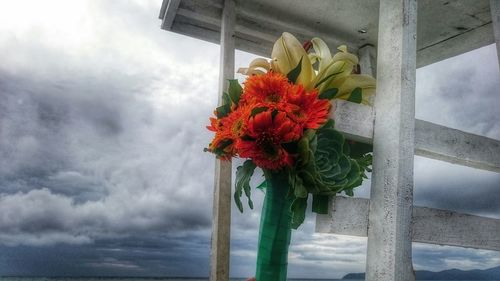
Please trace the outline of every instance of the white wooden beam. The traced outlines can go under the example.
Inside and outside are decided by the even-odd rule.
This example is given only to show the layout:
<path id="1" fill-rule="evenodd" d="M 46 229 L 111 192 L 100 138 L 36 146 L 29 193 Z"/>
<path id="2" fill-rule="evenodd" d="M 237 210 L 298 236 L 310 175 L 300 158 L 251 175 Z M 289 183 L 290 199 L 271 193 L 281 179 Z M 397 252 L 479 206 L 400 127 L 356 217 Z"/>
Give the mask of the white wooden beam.
<path id="1" fill-rule="evenodd" d="M 414 132 L 416 57 L 416 34 L 417 0 L 380 0 L 377 65 L 377 87 L 374 106 L 375 112 L 373 143 L 373 166 L 367 249 L 366 280 L 375 281 L 390 281 L 415 280 L 412 265 L 411 224 L 413 193 Z"/>
<path id="2" fill-rule="evenodd" d="M 498 62 L 500 68 L 500 0 L 490 0 L 490 8 L 492 20 L 494 36 L 496 45 Z"/>
<path id="3" fill-rule="evenodd" d="M 424 121 L 417 120 L 415 130 L 415 154 L 421 156 L 447 162 L 490 171 L 500 172 L 500 141 L 485 137 L 469 133 Z"/>
<path id="4" fill-rule="evenodd" d="M 354 103 L 343 100 L 334 100 L 332 103 L 332 109 L 329 117 L 335 120 L 335 129 L 343 133 L 346 138 L 365 143 L 373 143 L 374 114 L 373 107 Z"/>
<path id="5" fill-rule="evenodd" d="M 477 216 L 445 210 L 413 206 L 412 241 L 422 243 L 444 245 L 500 251 L 500 219 L 496 219 Z M 317 215 L 316 220 L 316 232 L 346 235 L 363 237 L 367 237 L 368 233 L 368 219 L 370 200 L 361 198 L 352 198 L 337 196 L 330 201 L 329 214 L 325 215 Z"/>
<path id="6" fill-rule="evenodd" d="M 215 181 L 213 204 L 213 214 L 211 256 L 210 281 L 229 281 L 230 257 L 230 233 L 231 211 L 231 161 L 226 161 L 216 160 Z M 234 30 L 236 9 L 234 0 L 225 0 L 222 16 L 221 36 L 220 45 L 221 49 L 220 58 L 219 105 L 222 101 L 222 93 L 228 86 L 228 79 L 234 78 L 234 65 L 235 49 Z"/>
<path id="7" fill-rule="evenodd" d="M 360 72 L 361 74 L 372 75 L 370 76 L 376 77 L 376 49 L 374 46 L 370 45 L 361 46 L 358 50 L 359 61 L 360 67 Z"/>
<path id="8" fill-rule="evenodd" d="M 451 163 L 489 171 L 500 172 L 500 141 L 493 139 L 465 132 L 429 122 L 420 120 L 415 120 L 415 155 L 421 156 Z M 353 103 L 342 100 L 334 100 L 335 112 L 330 116 L 335 119 L 335 125 L 336 129 L 343 133 L 347 138 L 366 143 L 372 143 L 374 114 L 372 108 L 368 106 Z"/>
<path id="9" fill-rule="evenodd" d="M 167 3 L 164 1 L 160 10 L 160 19 L 163 16 L 161 27 L 162 29 L 169 30 L 171 29 L 175 17 L 181 0 L 167 0 L 168 4 L 164 4 Z"/>

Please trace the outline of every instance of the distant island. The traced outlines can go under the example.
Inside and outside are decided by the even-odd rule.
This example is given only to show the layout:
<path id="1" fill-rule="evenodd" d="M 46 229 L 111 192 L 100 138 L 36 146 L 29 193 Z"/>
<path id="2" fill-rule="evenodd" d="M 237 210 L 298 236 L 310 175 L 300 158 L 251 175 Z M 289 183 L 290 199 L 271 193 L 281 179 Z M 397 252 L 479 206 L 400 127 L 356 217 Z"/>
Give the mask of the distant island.
<path id="1" fill-rule="evenodd" d="M 491 281 L 496 280 L 500 280 L 500 266 L 492 268 L 483 270 L 470 270 L 466 271 L 457 269 L 453 269 L 436 272 L 421 270 L 416 270 L 416 279 L 419 280 L 487 280 Z M 343 280 L 362 279 L 364 280 L 365 276 L 365 273 L 349 273 L 342 278 Z"/>

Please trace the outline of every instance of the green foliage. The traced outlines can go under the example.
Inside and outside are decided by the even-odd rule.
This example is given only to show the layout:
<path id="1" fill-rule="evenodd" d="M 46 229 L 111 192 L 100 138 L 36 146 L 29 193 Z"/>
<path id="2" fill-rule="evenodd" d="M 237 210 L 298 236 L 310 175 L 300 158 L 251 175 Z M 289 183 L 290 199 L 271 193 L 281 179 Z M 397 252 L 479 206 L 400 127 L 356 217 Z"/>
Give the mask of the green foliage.
<path id="1" fill-rule="evenodd" d="M 304 222 L 307 205 L 307 194 L 305 198 L 296 198 L 293 202 L 291 207 L 292 215 L 292 221 L 291 225 L 293 229 L 296 229 Z"/>
<path id="2" fill-rule="evenodd" d="M 231 109 L 230 104 L 225 104 L 216 108 L 216 115 L 218 119 L 220 119 L 227 116 L 231 111 Z"/>
<path id="3" fill-rule="evenodd" d="M 220 119 L 227 116 L 231 111 L 231 105 L 234 104 L 238 104 L 241 95 L 243 90 L 240 84 L 239 83 L 236 79 L 229 79 L 228 82 L 229 80 L 228 92 L 223 92 L 222 97 L 222 104 L 218 107 L 216 109 L 216 115 L 218 119 Z"/>
<path id="4" fill-rule="evenodd" d="M 243 191 L 248 199 L 249 208 L 253 209 L 253 203 L 251 199 L 251 189 L 249 183 L 252 176 L 256 167 L 256 165 L 250 160 L 248 160 L 243 163 L 243 165 L 238 167 L 236 173 L 236 178 L 235 191 L 234 196 L 235 202 L 240 212 L 243 212 L 243 208 L 242 203 L 240 199 L 243 193 Z"/>
<path id="5" fill-rule="evenodd" d="M 300 225 L 305 207 L 302 205 L 308 203 L 304 200 L 310 192 L 313 196 L 313 204 L 312 208 L 313 212 L 324 214 L 328 211 L 328 197 L 333 196 L 343 191 L 347 196 L 353 196 L 353 189 L 361 184 L 364 178 L 367 178 L 365 172 L 370 170 L 371 163 L 370 146 L 353 143 L 354 144 L 348 144 L 341 133 L 337 131 L 333 128 L 333 121 L 330 121 L 317 131 L 306 131 L 303 137 L 298 144 L 298 151 L 300 155 L 295 167 L 290 173 L 290 178 L 289 182 L 296 198 L 292 207 L 293 218 L 296 218 L 293 223 L 294 227 Z M 307 189 L 307 195 L 303 190 Z"/>
<path id="6" fill-rule="evenodd" d="M 287 77 L 290 82 L 291 83 L 295 83 L 297 79 L 300 74 L 302 66 L 302 57 L 299 62 L 295 68 L 290 71 L 287 75 Z"/>
<path id="7" fill-rule="evenodd" d="M 243 91 L 243 90 L 237 79 L 229 79 L 228 93 L 228 97 L 229 95 L 231 101 L 235 104 L 238 104 L 241 95 Z"/>
<path id="8" fill-rule="evenodd" d="M 356 87 L 351 93 L 348 99 L 348 101 L 356 103 L 361 103 L 362 101 L 362 97 L 363 97 L 362 93 L 362 89 L 360 87 Z"/>
<path id="9" fill-rule="evenodd" d="M 326 99 L 330 100 L 334 98 L 337 94 L 339 90 L 337 89 L 339 88 L 331 88 L 322 92 L 319 96 L 320 99 Z"/>

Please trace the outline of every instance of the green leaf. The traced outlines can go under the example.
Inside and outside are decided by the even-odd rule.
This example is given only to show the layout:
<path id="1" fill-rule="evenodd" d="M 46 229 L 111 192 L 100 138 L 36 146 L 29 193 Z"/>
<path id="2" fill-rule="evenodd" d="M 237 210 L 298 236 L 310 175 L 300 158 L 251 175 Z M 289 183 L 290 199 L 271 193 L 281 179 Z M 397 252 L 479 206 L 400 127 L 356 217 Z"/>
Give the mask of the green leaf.
<path id="1" fill-rule="evenodd" d="M 231 111 L 230 106 L 230 104 L 225 104 L 216 108 L 216 114 L 218 119 L 220 119 L 227 116 L 230 112 Z"/>
<path id="2" fill-rule="evenodd" d="M 258 114 L 267 110 L 269 108 L 265 107 L 255 107 L 257 108 L 253 108 L 251 112 L 251 117 L 252 117 Z"/>
<path id="3" fill-rule="evenodd" d="M 241 95 L 243 90 L 237 79 L 229 79 L 229 85 L 228 90 L 229 96 L 231 100 L 234 104 L 238 104 Z"/>
<path id="4" fill-rule="evenodd" d="M 329 196 L 315 195 L 313 195 L 312 207 L 312 211 L 318 214 L 327 214 L 328 212 L 328 210 Z"/>
<path id="5" fill-rule="evenodd" d="M 354 196 L 353 189 L 346 189 L 348 190 L 344 190 L 345 194 L 351 197 Z"/>
<path id="6" fill-rule="evenodd" d="M 290 71 L 287 75 L 287 77 L 290 82 L 291 83 L 295 83 L 297 79 L 300 74 L 302 65 L 302 59 L 304 58 L 301 58 L 299 62 L 295 68 Z"/>
<path id="7" fill-rule="evenodd" d="M 359 158 L 363 156 L 368 153 L 372 152 L 373 150 L 373 145 L 371 144 L 367 144 L 359 142 L 352 141 L 348 141 L 347 143 L 350 148 L 350 152 L 349 155 L 353 158 Z"/>
<path id="8" fill-rule="evenodd" d="M 309 162 L 310 157 L 309 140 L 307 136 L 304 136 L 299 140 L 298 145 L 298 151 L 300 156 L 299 160 L 300 159 L 302 165 L 307 165 Z"/>
<path id="9" fill-rule="evenodd" d="M 362 101 L 362 89 L 360 87 L 356 87 L 351 93 L 351 94 L 348 99 L 348 101 L 356 103 L 361 103 Z"/>
<path id="10" fill-rule="evenodd" d="M 317 87 L 326 81 L 334 76 L 335 76 L 343 72 L 344 71 L 340 71 L 338 72 L 337 72 L 330 74 L 322 79 L 317 83 L 315 84 L 314 88 L 319 88 Z M 343 67 L 344 66 L 340 67 L 343 68 Z"/>
<path id="11" fill-rule="evenodd" d="M 266 180 L 263 181 L 263 182 L 259 184 L 256 188 L 262 191 L 264 191 L 268 186 L 268 184 Z"/>
<path id="12" fill-rule="evenodd" d="M 300 198 L 307 198 L 308 194 L 308 192 L 304 185 L 303 184 L 303 180 L 299 177 L 295 177 L 294 186 L 294 193 L 295 197 Z"/>
<path id="13" fill-rule="evenodd" d="M 293 202 L 291 206 L 292 216 L 292 225 L 291 225 L 293 229 L 296 229 L 304 222 L 305 218 L 305 214 L 307 206 L 307 197 L 305 198 L 296 198 Z"/>
<path id="14" fill-rule="evenodd" d="M 319 95 L 319 99 L 326 99 L 330 100 L 334 98 L 338 92 L 338 88 L 331 88 L 324 91 Z"/>
<path id="15" fill-rule="evenodd" d="M 222 97 L 222 105 L 229 105 L 231 104 L 231 100 L 229 94 L 227 92 L 223 92 Z"/>
<path id="16" fill-rule="evenodd" d="M 328 119 L 328 120 L 321 128 L 321 129 L 332 128 L 333 130 L 335 123 L 336 122 L 332 119 Z"/>
<path id="17" fill-rule="evenodd" d="M 250 160 L 248 160 L 243 163 L 243 165 L 238 167 L 236 173 L 236 178 L 234 198 L 237 206 L 241 213 L 243 212 L 243 208 L 240 197 L 242 196 L 243 190 L 248 199 L 249 208 L 253 209 L 253 203 L 250 197 L 251 195 L 250 187 L 249 183 L 254 171 L 257 166 Z"/>

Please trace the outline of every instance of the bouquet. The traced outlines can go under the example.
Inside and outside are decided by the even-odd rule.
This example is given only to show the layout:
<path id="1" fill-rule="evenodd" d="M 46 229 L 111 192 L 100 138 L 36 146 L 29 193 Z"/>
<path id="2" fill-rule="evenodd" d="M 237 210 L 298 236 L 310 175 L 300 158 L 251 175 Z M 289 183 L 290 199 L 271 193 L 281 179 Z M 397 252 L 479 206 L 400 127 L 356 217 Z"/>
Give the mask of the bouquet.
<path id="1" fill-rule="evenodd" d="M 368 104 L 375 89 L 375 78 L 354 73 L 359 59 L 347 51 L 346 46 L 340 46 L 334 57 L 323 40 L 314 38 L 303 45 L 291 34 L 285 32 L 274 45 L 270 61 L 261 57 L 252 61 L 248 68 L 240 68 L 238 72 L 248 76 L 242 87 L 237 80 L 229 80 L 228 91 L 223 93 L 222 105 L 217 107 L 208 127 L 216 135 L 205 150 L 214 153 L 219 159 L 228 160 L 235 156 L 248 159 L 236 171 L 234 199 L 239 210 L 243 213 L 242 194 L 246 195 L 249 207 L 252 208 L 250 180 L 257 166 L 264 171 L 265 181 L 258 186 L 266 192 L 261 218 L 256 275 L 256 281 L 286 281 L 288 251 L 292 229 L 296 229 L 304 222 L 308 197 L 312 194 L 312 212 L 327 214 L 329 197 L 341 192 L 352 197 L 354 188 L 361 184 L 371 166 L 371 146 L 346 140 L 342 134 L 334 129 L 334 121 L 330 117 L 334 111 L 331 100 L 342 99 L 357 103 Z"/>

